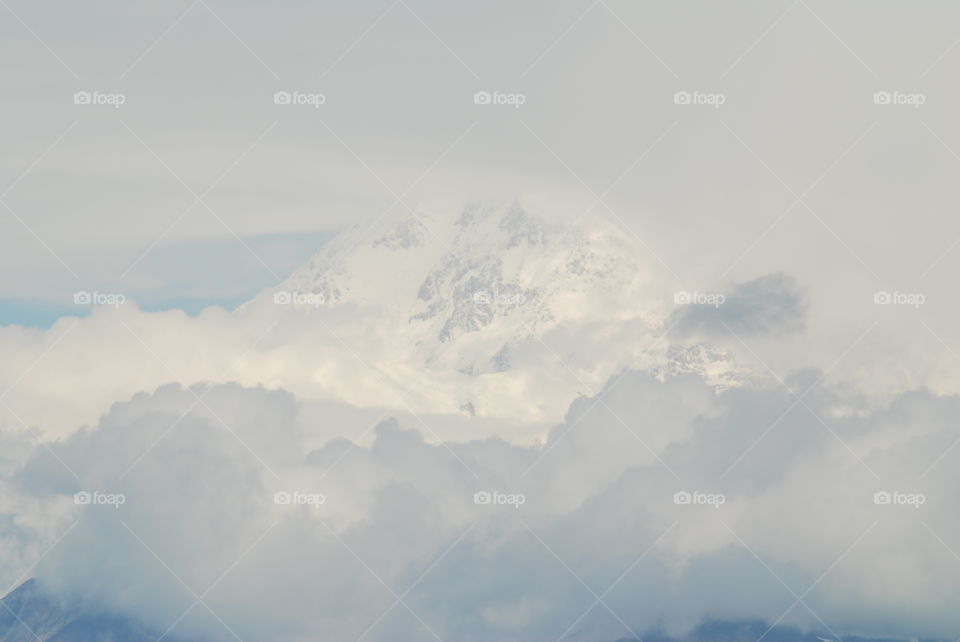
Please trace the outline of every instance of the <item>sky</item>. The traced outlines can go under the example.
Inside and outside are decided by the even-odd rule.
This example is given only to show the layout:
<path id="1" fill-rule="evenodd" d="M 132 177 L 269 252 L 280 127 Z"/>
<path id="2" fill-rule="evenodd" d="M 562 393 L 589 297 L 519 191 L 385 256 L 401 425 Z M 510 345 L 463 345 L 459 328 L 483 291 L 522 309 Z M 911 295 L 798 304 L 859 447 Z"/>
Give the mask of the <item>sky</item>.
<path id="1" fill-rule="evenodd" d="M 952 516 L 960 351 L 955 275 L 960 264 L 960 223 L 954 214 L 960 158 L 957 74 L 960 63 L 960 7 L 948 1 L 901 2 L 533 0 L 468 4 L 421 0 L 269 4 L 219 1 L 52 3 L 0 0 L 0 84 L 0 304 L 1 584 L 36 576 L 64 596 L 85 592 L 94 603 L 180 635 L 299 640 L 325 629 L 336 639 L 618 639 L 661 626 L 676 633 L 709 616 L 794 624 L 837 638 L 846 633 L 954 638 L 959 624 L 946 598 L 956 592 L 960 523 Z M 112 513 L 75 503 L 82 491 L 130 498 Z M 277 491 L 326 498 L 321 506 L 276 504 Z M 194 525 L 148 543 L 144 536 L 176 523 Z M 477 492 L 513 498 L 513 504 L 476 504 Z"/>

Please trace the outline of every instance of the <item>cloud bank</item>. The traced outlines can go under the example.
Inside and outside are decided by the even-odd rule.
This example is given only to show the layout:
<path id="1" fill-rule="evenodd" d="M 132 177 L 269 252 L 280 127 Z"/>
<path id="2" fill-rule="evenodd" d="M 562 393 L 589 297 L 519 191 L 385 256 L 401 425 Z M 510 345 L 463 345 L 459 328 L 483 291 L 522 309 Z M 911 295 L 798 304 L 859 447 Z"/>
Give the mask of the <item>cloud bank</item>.
<path id="1" fill-rule="evenodd" d="M 415 639 L 435 633 L 446 640 L 617 639 L 658 627 L 681 631 L 707 616 L 757 617 L 829 631 L 944 636 L 960 625 L 950 598 L 960 587 L 951 545 L 960 537 L 960 523 L 953 510 L 960 485 L 950 454 L 960 399 L 920 391 L 898 397 L 881 411 L 850 413 L 848 400 L 831 388 L 816 387 L 799 401 L 783 387 L 731 390 L 719 395 L 692 375 L 658 381 L 644 373 L 629 371 L 610 381 L 600 396 L 577 401 L 543 446 L 520 446 L 496 439 L 428 444 L 417 430 L 388 419 L 378 424 L 368 446 L 336 436 L 337 427 L 305 418 L 302 405 L 289 393 L 229 385 L 185 389 L 173 384 L 116 406 L 99 423 L 47 449 L 38 447 L 25 465 L 7 473 L 4 487 L 18 502 L 43 506 L 44 521 L 8 522 L 8 533 L 44 528 L 47 541 L 68 531 L 37 567 L 38 578 L 52 590 L 78 594 L 172 634 L 224 638 L 227 628 L 252 639 Z M 73 494 L 82 491 L 124 496 L 123 504 L 74 505 Z"/>

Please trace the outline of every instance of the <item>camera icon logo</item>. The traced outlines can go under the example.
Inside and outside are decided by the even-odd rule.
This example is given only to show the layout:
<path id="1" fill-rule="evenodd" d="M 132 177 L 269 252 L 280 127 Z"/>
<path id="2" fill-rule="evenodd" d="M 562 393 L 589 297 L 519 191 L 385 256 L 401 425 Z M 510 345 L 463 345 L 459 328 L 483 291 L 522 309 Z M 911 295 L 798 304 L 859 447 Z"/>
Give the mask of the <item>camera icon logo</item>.
<path id="1" fill-rule="evenodd" d="M 890 492 L 886 491 L 879 491 L 874 493 L 873 498 L 874 504 L 879 505 L 890 505 L 892 502 L 892 496 Z"/>
<path id="2" fill-rule="evenodd" d="M 274 293 L 274 303 L 278 305 L 290 305 L 292 302 L 292 294 L 288 291 L 278 291 Z"/>
<path id="3" fill-rule="evenodd" d="M 479 505 L 490 505 L 492 502 L 492 494 L 487 491 L 479 491 L 473 494 L 473 498 L 474 504 Z"/>
<path id="4" fill-rule="evenodd" d="M 290 492 L 284 491 L 279 491 L 274 494 L 273 499 L 274 503 L 278 505 L 290 505 L 292 502 L 292 496 Z"/>
<path id="5" fill-rule="evenodd" d="M 74 293 L 73 298 L 74 304 L 81 305 L 87 305 L 91 304 L 92 300 L 91 294 L 86 291 L 79 291 Z"/>
<path id="6" fill-rule="evenodd" d="M 692 93 L 685 91 L 677 91 L 673 96 L 673 100 L 675 104 L 680 105 L 687 105 L 691 104 L 692 100 Z"/>
<path id="7" fill-rule="evenodd" d="M 892 296 L 890 292 L 886 291 L 878 291 L 874 293 L 873 300 L 875 304 L 882 305 L 886 305 L 891 304 L 892 300 Z"/>
<path id="8" fill-rule="evenodd" d="M 288 105 L 292 103 L 292 96 L 290 92 L 284 91 L 279 91 L 274 93 L 273 98 L 274 103 L 278 105 Z"/>
<path id="9" fill-rule="evenodd" d="M 90 505 L 92 502 L 92 494 L 87 491 L 81 491 L 74 494 L 74 503 L 77 505 Z"/>
<path id="10" fill-rule="evenodd" d="M 485 305 L 489 305 L 491 302 L 491 298 L 489 293 L 485 290 L 481 290 L 473 293 L 473 299 L 476 304 Z"/>
<path id="11" fill-rule="evenodd" d="M 91 104 L 92 100 L 92 96 L 90 92 L 86 91 L 79 91 L 73 94 L 73 102 L 78 105 L 87 105 Z"/>
<path id="12" fill-rule="evenodd" d="M 692 496 L 690 492 L 686 491 L 679 491 L 673 494 L 673 500 L 674 504 L 679 505 L 690 505 L 692 502 Z"/>
<path id="13" fill-rule="evenodd" d="M 473 94 L 473 98 L 474 104 L 481 105 L 488 105 L 492 104 L 492 94 L 487 91 L 479 91 Z"/>
<path id="14" fill-rule="evenodd" d="M 888 105 L 892 103 L 892 94 L 887 91 L 878 91 L 873 94 L 873 100 L 874 104 L 881 105 Z"/>
<path id="15" fill-rule="evenodd" d="M 679 291 L 674 294 L 674 303 L 677 305 L 688 305 L 692 303 L 692 296 L 689 292 L 685 291 Z"/>

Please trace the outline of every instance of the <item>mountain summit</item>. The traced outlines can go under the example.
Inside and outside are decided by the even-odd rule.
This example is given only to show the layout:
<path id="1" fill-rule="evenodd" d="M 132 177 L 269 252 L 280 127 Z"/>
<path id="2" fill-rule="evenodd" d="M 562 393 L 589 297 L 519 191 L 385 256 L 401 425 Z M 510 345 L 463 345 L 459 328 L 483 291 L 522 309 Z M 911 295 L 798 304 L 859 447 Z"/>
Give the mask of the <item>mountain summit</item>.
<path id="1" fill-rule="evenodd" d="M 724 351 L 703 346 L 671 345 L 663 331 L 673 305 L 658 264 L 647 249 L 627 231 L 601 219 L 551 223 L 515 203 L 505 207 L 471 205 L 454 217 L 409 213 L 385 226 L 355 227 L 343 232 L 275 289 L 258 297 L 258 303 L 278 303 L 320 316 L 323 327 L 393 379 L 424 385 L 432 401 L 420 410 L 524 418 L 530 421 L 556 421 L 575 396 L 596 394 L 611 376 L 628 367 L 661 373 L 695 372 L 721 387 L 732 382 L 732 364 Z"/>

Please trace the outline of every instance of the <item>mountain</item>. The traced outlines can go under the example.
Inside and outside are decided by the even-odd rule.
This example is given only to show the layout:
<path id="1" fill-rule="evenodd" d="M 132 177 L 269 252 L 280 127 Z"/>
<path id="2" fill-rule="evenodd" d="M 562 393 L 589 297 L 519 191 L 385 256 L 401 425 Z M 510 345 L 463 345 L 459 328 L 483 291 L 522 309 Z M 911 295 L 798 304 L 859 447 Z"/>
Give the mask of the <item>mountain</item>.
<path id="1" fill-rule="evenodd" d="M 31 579 L 22 584 L 0 601 L 0 642 L 155 642 L 161 635 L 123 617 L 105 614 L 74 606 L 43 591 L 37 582 Z M 768 642 L 835 642 L 831 634 L 808 632 L 785 626 L 777 626 L 771 629 L 766 623 L 757 620 L 741 621 L 716 620 L 702 623 L 684 636 L 673 637 L 654 631 L 644 635 L 643 642 L 755 642 L 761 637 Z M 890 638 L 867 638 L 844 634 L 842 642 L 935 642 Z M 165 636 L 167 642 L 190 642 L 184 639 Z M 625 638 L 615 642 L 641 642 Z"/>
<path id="2" fill-rule="evenodd" d="M 162 635 L 127 618 L 101 612 L 55 596 L 43 590 L 36 580 L 31 579 L 25 582 L 11 592 L 0 601 L 0 642 L 141 642 L 154 642 Z M 170 642 L 186 642 L 184 639 L 164 637 Z"/>
<path id="3" fill-rule="evenodd" d="M 935 642 L 932 640 L 925 640 L 896 638 L 864 637 L 844 634 L 840 641 L 830 633 L 805 632 L 790 626 L 778 625 L 771 628 L 768 623 L 758 620 L 712 620 L 703 622 L 685 635 L 673 637 L 657 632 L 651 632 L 644 635 L 643 642 L 756 642 L 761 639 L 767 642 Z M 616 642 L 641 642 L 638 640 L 624 638 Z"/>
<path id="4" fill-rule="evenodd" d="M 505 207 L 473 205 L 452 216 L 412 212 L 386 225 L 356 226 L 339 235 L 281 284 L 243 307 L 281 303 L 294 312 L 322 315 L 317 340 L 330 340 L 327 330 L 392 379 L 414 388 L 411 401 L 417 411 L 513 418 L 534 422 L 555 422 L 576 396 L 596 394 L 611 377 L 626 368 L 648 370 L 661 377 L 692 371 L 720 389 L 738 384 L 737 367 L 726 352 L 717 346 L 676 344 L 666 334 L 666 322 L 674 306 L 672 282 L 642 242 L 627 231 L 599 217 L 568 223 L 545 220 L 516 203 Z"/>

